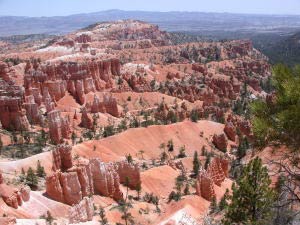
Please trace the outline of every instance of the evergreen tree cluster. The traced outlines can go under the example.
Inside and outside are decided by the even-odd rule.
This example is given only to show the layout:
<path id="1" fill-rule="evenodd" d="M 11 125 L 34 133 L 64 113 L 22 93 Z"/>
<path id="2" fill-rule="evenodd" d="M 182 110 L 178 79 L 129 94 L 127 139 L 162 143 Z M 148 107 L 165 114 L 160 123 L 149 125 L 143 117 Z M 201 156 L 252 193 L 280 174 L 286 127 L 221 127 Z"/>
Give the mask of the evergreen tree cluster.
<path id="1" fill-rule="evenodd" d="M 292 69 L 282 65 L 276 65 L 273 70 L 272 84 L 274 88 L 275 93 L 272 99 L 266 100 L 268 101 L 260 100 L 254 101 L 251 105 L 251 111 L 253 115 L 253 128 L 256 139 L 256 144 L 259 146 L 263 146 L 269 143 L 277 141 L 299 150 L 300 142 L 300 87 L 300 65 Z"/>
<path id="2" fill-rule="evenodd" d="M 239 224 L 245 224 L 262 225 L 269 224 L 272 214 L 272 206 L 273 206 L 275 197 L 274 190 L 270 187 L 271 181 L 267 171 L 267 168 L 262 165 L 262 161 L 257 157 L 244 167 L 242 174 L 232 188 L 233 193 L 230 199 L 230 203 L 227 208 L 224 220 L 224 225 Z"/>

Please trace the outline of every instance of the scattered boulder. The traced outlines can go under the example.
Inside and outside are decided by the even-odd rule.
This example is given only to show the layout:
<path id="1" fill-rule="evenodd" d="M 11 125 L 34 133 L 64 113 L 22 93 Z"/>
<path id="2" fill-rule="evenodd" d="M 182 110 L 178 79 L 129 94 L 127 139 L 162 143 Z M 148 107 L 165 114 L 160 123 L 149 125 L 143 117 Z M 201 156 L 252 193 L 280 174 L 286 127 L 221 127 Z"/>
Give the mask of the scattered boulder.
<path id="1" fill-rule="evenodd" d="M 216 147 L 218 149 L 221 151 L 226 152 L 227 148 L 227 146 L 228 142 L 226 137 L 224 133 L 217 135 L 216 133 L 213 137 L 213 141 L 212 142 Z"/>
<path id="2" fill-rule="evenodd" d="M 236 130 L 233 124 L 234 123 L 228 122 L 225 124 L 224 133 L 227 135 L 228 139 L 234 142 L 235 142 L 236 138 Z"/>

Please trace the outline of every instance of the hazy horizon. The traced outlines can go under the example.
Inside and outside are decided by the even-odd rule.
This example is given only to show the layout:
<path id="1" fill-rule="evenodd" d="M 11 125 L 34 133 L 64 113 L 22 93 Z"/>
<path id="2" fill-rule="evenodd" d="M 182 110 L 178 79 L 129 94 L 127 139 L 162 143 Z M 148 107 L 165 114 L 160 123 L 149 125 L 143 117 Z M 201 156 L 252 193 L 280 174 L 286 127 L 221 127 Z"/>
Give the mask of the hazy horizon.
<path id="1" fill-rule="evenodd" d="M 131 10 L 117 9 L 110 8 L 112 9 L 96 10 L 98 11 L 84 12 L 74 13 L 63 15 L 50 15 L 46 16 L 32 15 L 10 15 L 0 14 L 0 17 L 35 17 L 39 18 L 44 17 L 61 17 L 84 14 L 90 14 L 102 12 L 116 11 L 133 12 L 141 12 L 152 13 L 150 12 L 157 13 L 170 13 L 174 12 L 185 13 L 198 13 L 217 14 L 234 14 L 247 15 L 276 16 L 300 16 L 300 12 L 299 14 L 276 14 L 260 13 L 232 12 L 228 12 L 224 11 L 224 12 L 204 11 L 198 11 L 178 10 L 163 11 L 153 10 Z"/>
<path id="2" fill-rule="evenodd" d="M 170 12 L 174 11 L 187 12 L 218 13 L 250 14 L 273 15 L 300 15 L 300 2 L 296 0 L 287 0 L 283 3 L 282 0 L 246 0 L 242 1 L 238 0 L 211 0 L 208 2 L 201 2 L 198 0 L 193 0 L 177 1 L 165 0 L 162 2 L 158 0 L 147 1 L 139 0 L 124 1 L 120 0 L 113 0 L 104 3 L 97 0 L 15 0 L 0 0 L 0 16 L 20 16 L 39 17 L 66 16 L 75 14 L 94 13 L 101 11 L 113 10 L 134 11 L 163 12 Z"/>

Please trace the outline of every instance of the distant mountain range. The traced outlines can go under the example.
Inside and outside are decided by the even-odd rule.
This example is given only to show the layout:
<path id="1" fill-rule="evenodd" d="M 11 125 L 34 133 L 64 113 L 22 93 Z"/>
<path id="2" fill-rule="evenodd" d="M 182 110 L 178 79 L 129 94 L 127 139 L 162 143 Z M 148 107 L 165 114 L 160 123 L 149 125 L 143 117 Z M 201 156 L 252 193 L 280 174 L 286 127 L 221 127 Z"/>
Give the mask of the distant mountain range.
<path id="1" fill-rule="evenodd" d="M 280 32 L 284 30 L 291 31 L 291 30 L 300 29 L 300 16 L 289 16 L 242 14 L 218 13 L 188 12 L 157 12 L 135 11 L 110 10 L 99 12 L 66 16 L 44 17 L 27 17 L 5 16 L 0 17 L 0 36 L 5 36 L 31 34 L 62 34 L 70 32 L 100 21 L 109 21 L 123 19 L 136 19 L 141 20 L 159 25 L 162 30 L 173 31 L 206 32 L 226 31 L 235 32 L 237 31 L 242 32 Z"/>
<path id="2" fill-rule="evenodd" d="M 108 10 L 99 12 L 66 16 L 46 17 L 30 17 L 0 16 L 0 40 L 8 41 L 14 43 L 21 41 L 28 41 L 50 37 L 53 35 L 62 35 L 82 28 L 98 22 L 119 20 L 122 19 L 135 19 L 145 21 L 157 25 L 163 30 L 171 32 L 188 34 L 190 36 L 198 36 L 195 40 L 204 39 L 218 40 L 227 39 L 251 39 L 256 47 L 268 56 L 269 56 L 272 63 L 283 62 L 290 64 L 300 63 L 299 53 L 300 21 L 300 16 L 278 15 L 241 14 L 221 13 L 185 12 L 159 12 L 137 11 Z"/>

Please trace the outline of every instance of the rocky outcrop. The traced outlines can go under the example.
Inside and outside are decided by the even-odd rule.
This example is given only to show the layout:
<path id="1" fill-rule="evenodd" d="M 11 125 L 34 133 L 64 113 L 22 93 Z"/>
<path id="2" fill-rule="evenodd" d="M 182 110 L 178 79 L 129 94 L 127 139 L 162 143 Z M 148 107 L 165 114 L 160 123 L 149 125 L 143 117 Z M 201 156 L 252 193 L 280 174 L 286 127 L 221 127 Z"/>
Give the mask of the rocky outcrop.
<path id="1" fill-rule="evenodd" d="M 63 191 L 60 181 L 60 177 L 61 173 L 62 172 L 58 171 L 48 176 L 47 175 L 45 184 L 46 188 L 46 195 L 50 198 L 56 201 L 61 202 L 65 202 Z"/>
<path id="2" fill-rule="evenodd" d="M 68 204 L 69 205 L 77 204 L 81 201 L 83 197 L 81 189 L 82 188 L 80 183 L 79 181 L 79 177 L 77 173 L 72 171 L 68 171 L 64 173 L 60 173 L 60 183 L 62 188 L 64 199 L 64 203 Z"/>
<path id="3" fill-rule="evenodd" d="M 117 103 L 116 99 L 111 96 L 113 95 L 104 95 L 103 102 L 106 112 L 112 115 L 112 116 L 119 117 L 119 115 Z"/>
<path id="4" fill-rule="evenodd" d="M 9 66 L 9 63 L 7 63 L 0 61 L 0 78 L 4 80 L 6 82 L 12 82 L 12 76 L 14 76 L 15 72 L 16 71 L 12 68 L 14 67 Z"/>
<path id="5" fill-rule="evenodd" d="M 249 78 L 247 81 L 247 82 L 249 85 L 250 86 L 256 91 L 261 92 L 262 90 L 260 86 L 259 80 L 255 78 Z"/>
<path id="6" fill-rule="evenodd" d="M 216 133 L 213 137 L 212 143 L 216 146 L 217 150 L 218 149 L 221 151 L 226 152 L 227 148 L 227 146 L 228 142 L 226 137 L 224 133 L 217 135 Z"/>
<path id="7" fill-rule="evenodd" d="M 192 70 L 202 73 L 203 75 L 207 75 L 208 71 L 206 66 L 205 65 L 197 64 L 193 63 L 195 64 L 192 64 Z"/>
<path id="8" fill-rule="evenodd" d="M 48 120 L 49 130 L 50 137 L 52 141 L 56 144 L 62 143 L 63 139 L 66 138 L 66 139 L 70 138 L 70 134 L 71 134 L 69 123 L 69 119 L 67 118 L 62 117 L 60 111 L 58 110 L 54 110 L 50 112 L 49 112 L 47 116 Z"/>
<path id="9" fill-rule="evenodd" d="M 223 172 L 226 178 L 230 177 L 229 176 L 229 172 L 230 166 L 229 168 L 230 164 L 229 166 L 229 161 L 225 159 L 221 158 L 216 158 L 214 159 L 218 162 L 215 163 L 219 164 L 222 169 Z"/>
<path id="10" fill-rule="evenodd" d="M 52 151 L 53 167 L 52 166 L 53 171 L 62 170 L 60 171 L 65 171 L 69 169 L 73 166 L 72 155 L 72 147 L 68 145 L 59 145 Z"/>
<path id="11" fill-rule="evenodd" d="M 16 218 L 10 217 L 0 217 L 0 224 L 7 225 L 16 225 L 17 223 L 17 222 Z"/>
<path id="12" fill-rule="evenodd" d="M 92 198 L 84 197 L 79 203 L 72 206 L 69 210 L 69 222 L 73 224 L 74 223 L 79 223 L 83 222 L 90 221 L 93 219 L 94 211 L 94 207 Z"/>
<path id="13" fill-rule="evenodd" d="M 146 79 L 146 78 L 142 76 L 138 76 L 130 74 L 126 74 L 123 78 L 128 84 L 133 91 L 143 93 L 143 92 L 147 92 L 151 91 L 151 88 L 149 83 Z"/>
<path id="14" fill-rule="evenodd" d="M 224 181 L 226 177 L 224 171 L 228 171 L 228 168 L 222 167 L 221 160 L 223 159 L 218 158 L 214 158 L 207 169 L 207 172 L 212 179 L 215 185 L 221 186 L 222 182 Z"/>
<path id="15" fill-rule="evenodd" d="M 46 193 L 48 197 L 54 200 L 65 203 L 70 205 L 79 204 L 83 198 L 93 195 L 94 193 L 113 198 L 117 201 L 122 199 L 123 195 L 120 189 L 120 182 L 125 184 L 127 176 L 129 179 L 129 187 L 134 189 L 141 183 L 140 170 L 137 164 L 131 164 L 126 161 L 123 161 L 115 163 L 106 163 L 102 162 L 98 159 L 84 160 L 83 159 L 77 160 L 77 163 L 72 162 L 71 151 L 71 147 L 62 145 L 60 145 L 52 152 L 53 160 L 53 170 L 56 172 L 46 177 Z"/>
<path id="16" fill-rule="evenodd" d="M 29 128 L 29 123 L 26 116 L 26 112 L 22 106 L 24 98 L 24 88 L 20 86 L 16 85 L 13 79 L 15 72 L 13 68 L 6 63 L 0 61 L 0 120 L 4 129 L 17 130 L 17 131 L 26 130 Z"/>
<path id="17" fill-rule="evenodd" d="M 212 161 L 209 165 L 206 171 L 202 169 L 199 174 L 197 178 L 196 185 L 196 194 L 206 199 L 206 200 L 211 201 L 214 196 L 215 198 L 215 193 L 214 184 L 220 186 L 228 175 L 229 168 L 229 164 L 227 160 L 217 157 L 212 159 Z"/>
<path id="18" fill-rule="evenodd" d="M 54 200 L 65 203 L 70 205 L 77 204 L 81 201 L 84 197 L 92 195 L 94 192 L 91 169 L 89 162 L 85 162 L 72 167 L 64 172 L 57 171 L 51 175 L 46 177 L 46 192 L 47 196 Z"/>
<path id="19" fill-rule="evenodd" d="M 70 47 L 74 47 L 75 43 L 72 39 L 64 38 L 60 41 L 56 42 L 56 45 Z"/>
<path id="20" fill-rule="evenodd" d="M 0 119 L 2 126 L 4 129 L 21 131 L 22 130 L 28 130 L 30 125 L 26 116 L 26 112 L 22 107 L 22 101 L 20 97 L 14 97 L 0 96 Z"/>
<path id="21" fill-rule="evenodd" d="M 85 107 L 84 109 L 83 107 L 81 117 L 81 121 L 80 126 L 85 128 L 88 129 L 92 129 L 93 125 L 93 120 L 92 118 L 88 113 Z"/>
<path id="22" fill-rule="evenodd" d="M 88 176 L 91 177 L 90 170 L 84 165 L 73 166 L 72 155 L 72 147 L 67 145 L 59 145 L 52 152 L 52 156 L 53 164 L 52 168 L 55 172 L 51 175 L 46 177 L 46 192 L 49 197 L 57 201 L 65 203 L 71 205 L 76 204 L 84 197 L 90 194 L 93 191 L 86 191 L 90 189 L 90 184 Z"/>
<path id="23" fill-rule="evenodd" d="M 237 122 L 237 126 L 239 130 L 240 130 L 242 134 L 246 135 L 248 138 L 251 134 L 251 126 L 249 122 L 248 121 L 240 120 Z"/>
<path id="24" fill-rule="evenodd" d="M 23 105 L 26 111 L 26 114 L 28 119 L 31 125 L 32 124 L 39 124 L 41 121 L 41 117 L 39 111 L 39 107 L 37 103 L 35 103 L 34 96 L 32 95 L 30 95 L 25 97 L 25 103 Z"/>
<path id="25" fill-rule="evenodd" d="M 88 196 L 90 196 L 94 194 L 94 187 L 93 176 L 92 165 L 89 160 L 81 160 L 81 162 L 75 166 L 68 170 L 68 172 L 75 172 L 78 178 L 81 190 L 81 192 L 83 197 Z"/>
<path id="26" fill-rule="evenodd" d="M 103 97 L 103 101 L 100 101 L 99 97 L 95 94 L 94 97 L 94 99 L 91 105 L 90 109 L 91 113 L 97 113 L 99 112 L 104 113 L 108 113 L 112 115 L 113 116 L 118 117 L 120 116 L 116 99 L 110 94 L 104 94 Z"/>
<path id="27" fill-rule="evenodd" d="M 15 188 L 11 187 L 4 183 L 3 176 L 2 178 L 2 174 L 0 171 L 1 176 L 0 191 L 0 195 L 5 203 L 9 206 L 16 209 L 24 203 L 22 202 L 26 202 L 29 201 L 30 197 L 30 188 L 27 186 L 22 186 L 19 188 Z"/>
<path id="28" fill-rule="evenodd" d="M 76 42 L 81 43 L 85 43 L 93 41 L 92 40 L 91 36 L 87 34 L 82 34 L 78 35 L 75 39 Z"/>
<path id="29" fill-rule="evenodd" d="M 124 184 L 126 181 L 127 176 L 129 179 L 129 187 L 133 189 L 135 189 L 140 183 L 141 185 L 140 169 L 138 165 L 138 164 L 133 163 L 129 163 L 126 161 L 120 161 L 122 162 L 117 162 L 115 166 L 117 172 L 120 178 L 120 182 Z"/>
<path id="30" fill-rule="evenodd" d="M 118 201 L 122 199 L 123 195 L 120 189 L 120 178 L 113 164 L 102 162 L 98 159 L 85 160 L 81 159 L 77 161 L 76 166 L 71 160 L 71 148 L 66 146 L 58 146 L 53 152 L 53 169 L 55 172 L 51 175 L 47 176 L 46 181 L 46 193 L 48 197 L 54 200 L 65 203 L 70 205 L 79 204 L 83 198 L 93 195 L 94 193 L 113 198 Z"/>
<path id="31" fill-rule="evenodd" d="M 67 172 L 63 173 L 59 171 L 58 171 L 53 174 L 47 177 L 46 180 L 46 193 L 48 197 L 54 200 L 65 203 L 71 205 L 76 204 L 81 201 L 81 200 L 83 196 L 82 195 L 81 188 L 78 176 L 76 172 Z"/>
<path id="32" fill-rule="evenodd" d="M 196 194 L 200 196 L 209 201 L 213 201 L 211 200 L 216 196 L 215 193 L 213 180 L 210 176 L 206 171 L 202 170 L 199 174 L 197 178 L 196 185 Z"/>
<path id="33" fill-rule="evenodd" d="M 20 188 L 19 191 L 23 201 L 25 201 L 25 202 L 29 201 L 30 197 L 30 188 L 28 186 L 24 186 Z"/>
<path id="34" fill-rule="evenodd" d="M 115 169 L 113 164 L 107 164 L 102 162 L 98 159 L 93 159 L 89 162 L 91 162 L 91 166 L 93 178 L 94 189 L 95 193 L 110 197 L 116 200 L 119 200 L 123 198 L 123 195 L 121 191 L 119 186 L 120 184 L 120 179 L 118 174 Z"/>
<path id="35" fill-rule="evenodd" d="M 111 86 L 112 79 L 116 76 L 120 76 L 120 63 L 118 59 L 108 59 L 106 60 L 97 60 L 81 62 L 72 62 L 64 61 L 57 63 L 46 64 L 30 63 L 26 66 L 24 81 L 24 85 L 27 92 L 34 88 L 36 88 L 40 94 L 46 88 L 47 88 L 52 99 L 56 101 L 60 100 L 65 94 L 66 90 L 81 104 L 85 104 L 85 94 L 91 92 L 100 91 Z"/>
<path id="36" fill-rule="evenodd" d="M 95 93 L 94 97 L 93 102 L 91 106 L 91 113 L 97 113 L 99 112 L 106 113 L 106 110 L 104 106 L 103 102 L 101 102 L 99 98 Z"/>
<path id="37" fill-rule="evenodd" d="M 236 130 L 233 124 L 234 123 L 228 122 L 225 125 L 224 129 L 224 133 L 227 135 L 228 139 L 235 142 L 236 136 Z"/>

